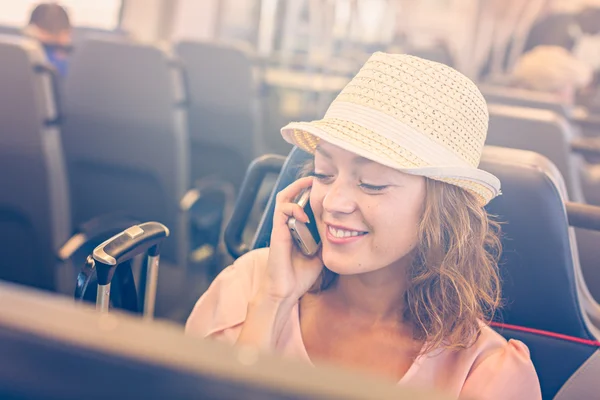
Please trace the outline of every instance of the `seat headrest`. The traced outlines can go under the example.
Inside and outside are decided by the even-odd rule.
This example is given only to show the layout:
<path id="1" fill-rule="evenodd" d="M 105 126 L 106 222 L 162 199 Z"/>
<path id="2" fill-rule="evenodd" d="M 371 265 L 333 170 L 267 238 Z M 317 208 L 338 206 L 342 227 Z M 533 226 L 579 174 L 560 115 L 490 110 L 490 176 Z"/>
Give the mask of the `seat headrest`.
<path id="1" fill-rule="evenodd" d="M 200 146 L 213 153 L 221 151 L 221 158 L 230 152 L 247 166 L 256 154 L 260 154 L 259 141 L 260 136 L 256 130 L 257 108 L 256 84 L 254 74 L 254 67 L 248 53 L 237 47 L 196 41 L 183 41 L 176 44 L 175 51 L 186 69 L 187 85 L 192 100 L 188 116 L 190 136 L 194 142 L 200 142 Z M 214 148 L 204 145 L 211 144 Z"/>
<path id="2" fill-rule="evenodd" d="M 506 323 L 555 332 L 588 339 L 592 338 L 582 314 L 576 289 L 573 258 L 567 218 L 562 193 L 564 186 L 560 174 L 552 163 L 541 155 L 527 151 L 494 147 L 486 147 L 479 167 L 499 177 L 503 185 L 503 195 L 493 200 L 487 207 L 490 214 L 498 216 L 498 220 L 503 222 L 503 256 L 499 266 L 503 283 L 504 306 L 497 318 Z M 299 170 L 311 156 L 295 148 L 290 154 L 277 182 L 254 241 L 254 248 L 267 247 L 271 233 L 275 194 L 295 180 Z"/>
<path id="3" fill-rule="evenodd" d="M 583 196 L 578 171 L 575 167 L 577 156 L 572 156 L 570 144 L 574 136 L 574 132 L 566 119 L 551 111 L 540 109 L 535 109 L 494 104 L 488 104 L 490 119 L 486 144 L 532 151 L 547 157 L 552 163 L 556 165 L 564 178 L 569 192 L 569 198 L 575 201 L 583 201 Z"/>
<path id="4" fill-rule="evenodd" d="M 480 85 L 479 89 L 488 103 L 496 103 L 508 105 L 553 111 L 563 117 L 569 118 L 573 112 L 572 107 L 560 102 L 557 97 L 549 93 L 534 91 L 526 89 L 489 85 Z"/>
<path id="5" fill-rule="evenodd" d="M 78 115 L 96 115 L 108 120 L 123 121 L 133 121 L 158 126 L 172 124 L 172 111 L 182 100 L 182 83 L 173 66 L 171 56 L 165 51 L 156 46 L 118 39 L 102 38 L 91 38 L 80 43 L 70 60 L 69 72 L 65 82 L 65 98 L 68 112 Z"/>
<path id="6" fill-rule="evenodd" d="M 248 53 L 237 47 L 211 43 L 192 41 L 183 41 L 176 44 L 175 49 L 176 53 L 181 59 L 188 70 L 189 83 L 195 95 L 193 105 L 216 108 L 227 107 L 230 113 L 250 112 L 251 104 L 249 100 L 255 96 L 255 85 L 253 65 Z"/>
<path id="7" fill-rule="evenodd" d="M 503 222 L 503 254 L 500 265 L 503 286 L 503 296 L 507 300 L 501 315 L 503 322 L 585 338 L 593 338 L 586 325 L 577 293 L 571 240 L 564 202 L 564 183 L 558 170 L 548 159 L 537 153 L 521 150 L 493 147 L 486 147 L 479 167 L 497 176 L 502 182 L 503 194 L 488 205 L 488 212 Z"/>
<path id="8" fill-rule="evenodd" d="M 11 26 L 5 25 L 0 25 L 0 34 L 5 35 L 19 36 L 23 35 L 23 29 L 20 27 Z"/>

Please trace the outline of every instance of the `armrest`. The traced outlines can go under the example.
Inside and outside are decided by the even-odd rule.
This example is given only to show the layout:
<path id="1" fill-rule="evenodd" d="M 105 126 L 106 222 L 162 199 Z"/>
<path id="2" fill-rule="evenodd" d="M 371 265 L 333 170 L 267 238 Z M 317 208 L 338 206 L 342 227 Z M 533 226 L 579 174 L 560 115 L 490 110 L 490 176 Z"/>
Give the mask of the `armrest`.
<path id="1" fill-rule="evenodd" d="M 580 154 L 584 156 L 600 156 L 600 139 L 592 138 L 580 137 L 572 140 L 570 144 L 573 152 Z"/>
<path id="2" fill-rule="evenodd" d="M 571 117 L 572 122 L 583 128 L 594 130 L 600 130 L 600 114 L 595 113 L 590 111 L 586 108 L 582 107 L 578 107 L 573 110 Z"/>
<path id="3" fill-rule="evenodd" d="M 566 207 L 569 224 L 570 226 L 594 231 L 600 231 L 600 207 L 581 203 L 567 202 Z"/>
<path id="4" fill-rule="evenodd" d="M 211 178 L 199 180 L 196 187 L 190 190 L 183 196 L 180 202 L 180 210 L 188 214 L 191 226 L 201 231 L 208 229 L 212 232 L 215 228 L 215 224 L 220 221 L 217 234 L 214 238 L 215 242 L 208 244 L 202 239 L 197 243 L 192 243 L 192 248 L 191 260 L 198 263 L 215 256 L 217 246 L 222 254 L 226 252 L 223 242 L 223 231 L 229 219 L 235 198 L 235 187 L 229 182 Z M 224 199 L 208 210 L 201 208 L 202 199 L 215 193 Z"/>
<path id="5" fill-rule="evenodd" d="M 139 224 L 139 221 L 122 214 L 117 213 L 115 214 L 109 214 L 94 218 L 86 222 L 79 227 L 74 235 L 70 237 L 58 251 L 58 256 L 59 260 L 64 262 L 72 258 L 74 254 L 88 244 L 93 243 L 98 243 L 98 244 L 133 225 Z"/>
<path id="6" fill-rule="evenodd" d="M 212 193 L 220 193 L 224 195 L 226 202 L 231 201 L 235 198 L 235 190 L 232 184 L 228 182 L 210 178 L 201 180 L 197 183 L 196 187 L 187 191 L 180 201 L 180 210 L 184 212 L 192 212 L 194 208 L 205 195 Z"/>
<path id="7" fill-rule="evenodd" d="M 177 89 L 177 93 L 175 106 L 178 108 L 189 108 L 191 103 L 189 89 L 189 79 L 186 68 L 182 61 L 179 58 L 173 57 L 169 60 L 169 66 L 173 71 L 176 74 L 173 78 L 176 80 L 175 84 Z"/>
<path id="8" fill-rule="evenodd" d="M 265 155 L 253 161 L 249 167 L 241 187 L 240 192 L 233 213 L 225 231 L 225 243 L 230 254 L 235 258 L 237 258 L 249 250 L 248 246 L 242 242 L 243 234 L 258 194 L 264 180 L 267 174 L 279 174 L 285 162 L 286 157 L 277 155 Z"/>
<path id="9" fill-rule="evenodd" d="M 55 111 L 54 118 L 47 119 L 44 124 L 47 126 L 55 126 L 60 124 L 63 122 L 64 114 L 62 108 L 62 100 L 58 73 L 52 65 L 48 64 L 38 64 L 34 66 L 34 71 L 39 74 L 44 74 L 48 76 L 50 80 L 50 84 L 52 88 Z"/>

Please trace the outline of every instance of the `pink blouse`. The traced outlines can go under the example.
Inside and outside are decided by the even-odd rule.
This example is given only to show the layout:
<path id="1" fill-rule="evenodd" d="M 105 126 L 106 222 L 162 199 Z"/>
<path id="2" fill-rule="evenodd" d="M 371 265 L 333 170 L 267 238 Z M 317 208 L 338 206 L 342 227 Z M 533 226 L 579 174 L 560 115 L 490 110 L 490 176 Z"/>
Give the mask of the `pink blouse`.
<path id="1" fill-rule="evenodd" d="M 417 358 L 398 384 L 441 390 L 456 397 L 463 396 L 486 400 L 505 400 L 514 399 L 541 400 L 541 393 L 538 379 L 526 345 L 516 340 L 507 341 L 492 329 L 485 326 L 477 342 L 468 349 L 454 350 L 439 350 Z M 237 260 L 220 274 L 197 302 L 186 324 L 186 333 L 227 342 L 232 344 L 236 342 L 246 317 L 247 305 L 257 289 L 261 271 L 266 265 L 268 249 L 259 249 L 246 254 Z M 311 363 L 301 335 L 298 304 L 293 308 L 289 319 L 283 330 L 276 350 L 285 356 L 291 356 Z"/>

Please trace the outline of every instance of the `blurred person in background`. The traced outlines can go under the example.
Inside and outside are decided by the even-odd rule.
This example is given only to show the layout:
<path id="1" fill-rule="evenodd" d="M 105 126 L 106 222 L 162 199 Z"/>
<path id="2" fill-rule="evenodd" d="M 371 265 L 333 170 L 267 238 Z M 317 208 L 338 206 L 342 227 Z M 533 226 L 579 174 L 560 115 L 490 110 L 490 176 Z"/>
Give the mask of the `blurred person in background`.
<path id="1" fill-rule="evenodd" d="M 490 8 L 492 17 L 490 23 L 493 28 L 488 44 L 489 48 L 489 54 L 485 64 L 480 72 L 480 79 L 492 82 L 496 80 L 502 81 L 507 74 L 513 69 L 516 62 L 522 53 L 530 30 L 533 25 L 548 4 L 549 0 L 529 0 L 525 2 L 520 0 L 493 0 L 485 5 Z"/>
<path id="2" fill-rule="evenodd" d="M 543 45 L 548 46 L 560 46 L 572 53 L 580 40 L 587 35 L 596 35 L 600 33 L 600 0 L 582 0 L 583 1 L 556 2 L 552 8 L 553 12 L 537 22 L 530 31 L 524 48 L 524 52 L 528 52 L 537 46 Z"/>
<path id="3" fill-rule="evenodd" d="M 561 103 L 574 104 L 577 93 L 581 90 L 585 90 L 591 83 L 593 76 L 593 70 L 583 62 L 579 60 L 563 47 L 557 46 L 538 46 L 526 53 L 518 60 L 510 79 L 510 84 L 516 87 L 554 94 Z"/>
<path id="4" fill-rule="evenodd" d="M 67 10 L 63 7 L 56 3 L 41 3 L 35 7 L 31 14 L 29 23 L 25 30 L 25 34 L 38 40 L 43 46 L 48 59 L 58 71 L 60 75 L 65 76 L 67 69 L 68 57 L 71 49 L 72 39 L 72 27 Z"/>

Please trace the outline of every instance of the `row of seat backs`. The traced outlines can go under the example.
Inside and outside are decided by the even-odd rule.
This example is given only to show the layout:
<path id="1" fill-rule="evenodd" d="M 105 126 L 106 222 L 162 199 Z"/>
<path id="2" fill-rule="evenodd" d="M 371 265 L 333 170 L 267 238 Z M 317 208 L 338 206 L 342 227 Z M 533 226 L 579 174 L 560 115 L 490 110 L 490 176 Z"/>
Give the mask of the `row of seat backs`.
<path id="1" fill-rule="evenodd" d="M 68 194 L 68 185 L 54 97 L 55 93 L 43 50 L 36 42 L 17 36 L 0 36 L 0 60 L 0 127 L 0 206 L 0 278 L 50 290 L 56 286 L 57 249 L 69 238 L 71 231 L 70 204 Z"/>
<path id="2" fill-rule="evenodd" d="M 576 136 L 575 131 L 565 118 L 553 111 L 542 109 L 519 107 L 501 104 L 489 104 L 490 121 L 486 143 L 493 145 L 534 151 L 545 156 L 555 164 L 563 177 L 566 184 L 567 192 L 564 197 L 577 202 L 586 203 L 586 194 L 594 194 L 589 191 L 600 192 L 600 187 L 590 186 L 585 192 L 582 187 L 582 173 L 592 173 L 580 155 L 573 154 L 571 150 L 571 143 Z M 600 321 L 600 309 L 596 299 L 600 299 L 600 270 L 598 269 L 600 257 L 600 247 L 596 246 L 600 239 L 600 232 L 581 229 L 576 229 L 578 253 L 583 273 L 581 288 L 587 303 L 593 319 Z"/>
<path id="3" fill-rule="evenodd" d="M 489 146 L 485 148 L 480 167 L 498 177 L 502 183 L 503 195 L 493 200 L 488 206 L 488 212 L 503 223 L 503 255 L 499 265 L 503 284 L 502 294 L 507 303 L 495 318 L 500 322 L 545 331 L 590 341 L 596 341 L 595 332 L 582 309 L 577 284 L 576 270 L 579 266 L 572 250 L 572 232 L 568 224 L 563 196 L 564 184 L 556 167 L 547 159 L 539 154 L 527 151 Z M 544 338 L 539 342 L 534 338 L 525 342 L 537 349 L 531 353 L 534 363 L 539 366 L 540 380 L 547 386 L 546 393 L 555 393 L 587 358 L 590 354 L 587 349 L 572 354 L 571 363 L 557 367 L 565 359 L 554 358 L 552 348 L 544 344 Z M 275 194 L 297 178 L 299 172 L 311 156 L 295 148 L 290 154 L 277 181 L 253 243 L 253 248 L 265 247 L 269 245 Z M 569 352 L 565 351 L 559 354 L 569 357 Z M 547 363 L 549 356 L 554 363 Z"/>
<path id="4" fill-rule="evenodd" d="M 172 216 L 163 222 L 169 226 L 179 226 L 175 222 L 177 201 L 185 189 L 199 180 L 209 177 L 225 180 L 239 188 L 246 168 L 254 156 L 255 122 L 252 65 L 244 53 L 233 48 L 201 43 L 183 42 L 178 45 L 179 61 L 172 54 L 158 47 L 121 40 L 117 41 L 95 39 L 84 42 L 72 56 L 69 74 L 65 82 L 65 119 L 63 130 L 67 157 L 71 165 L 75 213 L 75 221 L 80 221 L 99 211 L 117 207 L 117 203 L 129 210 L 134 209 L 138 219 L 147 221 L 157 207 L 171 207 L 167 214 Z M 109 201 L 93 194 L 95 186 L 110 187 L 115 195 Z M 77 202 L 78 197 L 86 200 Z M 134 204 L 122 205 L 127 201 Z"/>
<path id="5" fill-rule="evenodd" d="M 581 180 L 577 166 L 578 156 L 571 154 L 571 141 L 577 136 L 568 122 L 563 116 L 553 111 L 539 108 L 520 107 L 501 103 L 489 103 L 488 108 L 490 116 L 488 135 L 486 139 L 486 144 L 533 151 L 543 155 L 554 163 L 564 178 L 571 200 L 581 202 L 585 200 L 581 184 Z"/>
<path id="6" fill-rule="evenodd" d="M 574 108 L 557 100 L 552 94 L 513 88 L 481 86 L 481 88 L 490 106 L 490 127 L 492 131 L 490 136 L 497 136 L 504 131 L 504 137 L 492 137 L 491 140 L 506 142 L 508 145 L 539 152 L 549 158 L 558 166 L 566 181 L 571 199 L 581 202 L 592 202 L 596 204 L 600 198 L 600 188 L 596 187 L 600 176 L 598 170 L 595 166 L 587 164 L 582 156 L 571 152 L 571 142 L 580 140 L 584 135 L 593 136 L 598 129 L 598 118 L 581 107 Z M 507 124 L 521 127 L 517 132 L 523 136 L 510 135 L 505 129 Z M 542 131 L 547 133 L 543 141 L 538 138 Z M 494 134 L 494 126 L 499 127 Z M 501 142 L 497 145 L 505 145 Z"/>
<path id="7" fill-rule="evenodd" d="M 478 87 L 488 103 L 494 103 L 552 111 L 563 118 L 570 119 L 573 112 L 573 107 L 560 101 L 553 95 L 549 93 L 534 91 L 526 89 L 483 84 Z"/>
<path id="8" fill-rule="evenodd" d="M 138 90 L 151 99 L 148 104 L 142 104 L 141 109 L 150 110 L 154 119 L 124 133 L 117 131 L 129 122 L 123 119 L 105 121 L 91 114 L 89 119 L 82 118 L 88 105 L 100 114 L 123 98 L 95 102 L 102 87 L 92 87 L 84 82 L 74 88 L 67 81 L 64 88 L 91 94 L 81 98 L 81 103 L 57 102 L 57 85 L 40 45 L 31 39 L 17 36 L 2 36 L 0 40 L 0 55 L 5 61 L 0 69 L 0 124 L 3 128 L 0 137 L 1 166 L 0 183 L 3 189 L 0 195 L 0 278 L 48 290 L 60 290 L 65 267 L 56 268 L 59 262 L 59 249 L 69 238 L 75 227 L 96 217 L 117 211 L 123 211 L 145 220 L 159 220 L 171 228 L 172 238 L 164 244 L 163 255 L 166 260 L 181 265 L 186 261 L 188 224 L 178 204 L 189 184 L 186 153 L 187 145 L 183 131 L 177 130 L 176 124 L 185 125 L 184 115 L 177 117 L 173 110 L 170 76 L 164 54 L 151 48 L 140 56 L 150 77 L 148 86 L 135 80 L 127 82 L 131 90 Z M 92 71 L 100 82 L 109 68 L 105 65 Z M 77 57 L 74 61 L 73 74 L 77 77 L 80 71 Z M 109 140 L 115 133 L 122 140 L 111 146 Z M 95 55 L 102 55 L 102 41 L 98 41 Z M 81 135 L 71 135 L 72 129 L 83 131 Z M 64 111 L 68 106 L 75 112 L 65 115 Z M 132 107 L 134 117 L 139 107 Z M 65 159 L 70 161 L 70 168 L 66 167 Z"/>
<path id="9" fill-rule="evenodd" d="M 187 250 L 185 236 L 188 223 L 180 207 L 181 196 L 191 184 L 186 109 L 189 105 L 182 65 L 165 50 L 117 38 L 90 38 L 73 53 L 69 77 L 63 82 L 62 101 L 57 98 L 58 91 L 50 84 L 49 67 L 39 44 L 23 36 L 2 36 L 2 51 L 11 62 L 3 64 L 0 76 L 4 105 L 0 126 L 7 127 L 3 136 L 3 171 L 20 171 L 15 175 L 3 174 L 2 212 L 5 226 L 3 241 L 6 279 L 51 289 L 55 283 L 55 256 L 58 248 L 68 238 L 73 226 L 77 226 L 93 217 L 117 210 L 124 211 L 137 220 L 159 220 L 171 228 L 172 236 L 163 249 L 164 258 L 180 265 L 186 262 Z M 202 96 L 196 96 L 194 115 L 202 115 L 209 120 L 212 143 L 222 142 L 226 150 L 237 144 L 238 150 L 222 152 L 215 146 L 203 146 L 193 159 L 197 161 L 196 175 L 221 173 L 234 181 L 241 180 L 247 162 L 253 155 L 251 143 L 252 129 L 247 104 L 252 91 L 249 62 L 237 50 L 204 44 L 182 43 L 180 49 L 195 73 L 187 74 L 190 82 L 197 86 Z M 234 104 L 230 111 L 246 117 L 230 118 L 205 103 L 199 100 L 213 98 L 219 105 Z M 218 60 L 234 69 L 227 74 L 235 85 L 215 85 L 214 76 L 222 77 Z M 219 121 L 231 121 L 218 132 Z M 67 180 L 63 149 L 69 165 Z M 202 53 L 210 62 L 201 67 Z M 194 122 L 200 131 L 201 118 Z"/>
<path id="10" fill-rule="evenodd" d="M 193 183 L 208 176 L 229 181 L 236 189 L 240 185 L 249 162 L 256 156 L 261 138 L 259 133 L 260 118 L 257 114 L 259 100 L 254 65 L 247 53 L 240 49 L 215 44 L 190 41 L 178 42 L 171 54 L 152 46 L 125 41 L 88 40 L 73 55 L 70 73 L 66 80 L 65 100 L 67 116 L 64 129 L 69 161 L 77 151 L 73 146 L 82 146 L 79 131 L 84 127 L 93 126 L 93 130 L 109 130 L 114 132 L 101 135 L 93 131 L 89 134 L 96 137 L 109 138 L 113 144 L 117 140 L 126 140 L 116 133 L 126 129 L 157 130 L 155 120 L 166 120 L 156 110 L 164 110 L 165 104 L 155 105 L 158 91 L 164 92 L 165 88 L 157 89 L 155 93 L 150 92 L 154 83 L 147 83 L 151 79 L 156 80 L 146 66 L 150 62 L 147 55 L 152 52 L 167 54 L 171 63 L 181 75 L 176 86 L 180 88 L 180 101 L 187 109 L 187 119 L 191 158 L 189 156 L 190 178 Z M 81 208 L 74 199 L 76 221 L 84 219 L 78 212 Z M 90 179 L 74 179 L 81 188 Z M 89 163 L 90 156 L 76 157 L 83 162 Z M 135 216 L 142 221 L 148 218 L 139 212 Z M 132 197 L 131 191 L 125 191 L 123 197 Z M 94 158 L 105 157 L 100 151 Z M 111 168 L 103 168 L 105 174 Z M 89 199 L 84 204 L 89 204 L 93 200 Z M 93 148 L 100 148 L 96 143 Z M 92 210 L 88 205 L 85 209 Z M 142 146 L 152 146 L 148 143 Z"/>

